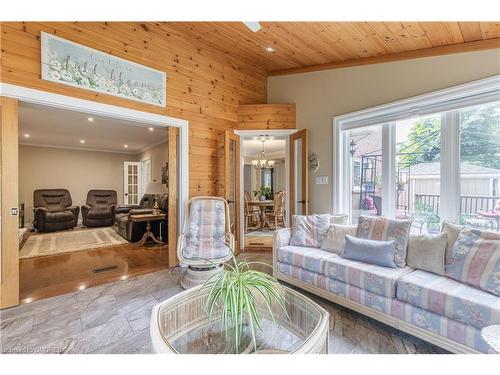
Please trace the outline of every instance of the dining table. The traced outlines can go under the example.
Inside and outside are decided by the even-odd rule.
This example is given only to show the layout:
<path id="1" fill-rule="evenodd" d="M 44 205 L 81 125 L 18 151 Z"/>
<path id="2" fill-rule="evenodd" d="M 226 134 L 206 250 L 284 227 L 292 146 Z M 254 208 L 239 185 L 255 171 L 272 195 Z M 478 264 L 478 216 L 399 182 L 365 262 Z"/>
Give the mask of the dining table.
<path id="1" fill-rule="evenodd" d="M 252 207 L 256 207 L 260 209 L 260 229 L 264 229 L 266 224 L 270 229 L 271 227 L 267 219 L 266 212 L 266 208 L 271 207 L 273 210 L 275 205 L 274 200 L 253 200 L 248 202 L 248 205 Z"/>

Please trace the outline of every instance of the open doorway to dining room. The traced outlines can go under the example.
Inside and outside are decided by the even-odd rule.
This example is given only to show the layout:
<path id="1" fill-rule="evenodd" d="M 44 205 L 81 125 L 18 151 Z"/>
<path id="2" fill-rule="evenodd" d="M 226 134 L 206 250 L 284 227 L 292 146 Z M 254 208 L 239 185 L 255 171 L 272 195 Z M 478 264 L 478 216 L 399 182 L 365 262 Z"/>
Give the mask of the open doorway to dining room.
<path id="1" fill-rule="evenodd" d="M 288 140 L 289 136 L 281 131 L 277 132 L 268 131 L 266 132 L 241 134 L 241 157 L 242 161 L 241 186 L 241 200 L 243 204 L 241 225 L 243 234 L 242 236 L 244 248 L 248 250 L 269 250 L 272 246 L 272 239 L 276 230 L 285 227 L 288 221 L 287 217 L 288 163 Z"/>

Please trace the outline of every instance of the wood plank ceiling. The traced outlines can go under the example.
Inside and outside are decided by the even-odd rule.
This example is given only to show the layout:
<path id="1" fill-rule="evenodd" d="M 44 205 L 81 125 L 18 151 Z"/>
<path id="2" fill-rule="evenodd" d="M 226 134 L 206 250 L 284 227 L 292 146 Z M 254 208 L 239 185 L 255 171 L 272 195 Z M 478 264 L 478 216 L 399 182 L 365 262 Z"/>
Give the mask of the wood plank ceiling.
<path id="1" fill-rule="evenodd" d="M 264 69 L 271 75 L 281 74 L 378 62 L 492 48 L 500 48 L 500 22 L 261 22 L 261 29 L 254 34 L 242 22 L 176 22 L 174 27 L 197 39 L 222 51 L 227 55 L 243 59 Z M 266 51 L 270 46 L 274 51 Z"/>

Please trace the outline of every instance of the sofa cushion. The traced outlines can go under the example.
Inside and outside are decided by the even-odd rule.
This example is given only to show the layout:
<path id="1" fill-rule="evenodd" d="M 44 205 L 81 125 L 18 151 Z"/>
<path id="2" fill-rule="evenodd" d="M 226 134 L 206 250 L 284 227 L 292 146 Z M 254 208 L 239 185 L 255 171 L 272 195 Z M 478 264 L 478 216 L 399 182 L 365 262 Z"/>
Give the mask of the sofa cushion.
<path id="1" fill-rule="evenodd" d="M 74 221 L 74 216 L 72 211 L 66 210 L 67 211 L 53 212 L 48 212 L 45 217 L 45 221 L 53 223 L 60 222 Z"/>
<path id="2" fill-rule="evenodd" d="M 308 270 L 315 273 L 324 274 L 325 261 L 330 258 L 339 256 L 330 252 L 314 248 L 310 248 L 298 246 L 290 246 L 292 245 L 279 248 L 277 252 L 278 261 Z"/>
<path id="3" fill-rule="evenodd" d="M 468 228 L 461 231 L 448 256 L 446 263 L 446 276 L 482 289 L 500 296 L 500 234 Z"/>
<path id="4" fill-rule="evenodd" d="M 389 268 L 365 263 L 342 258 L 336 254 L 318 249 L 295 246 L 285 246 L 277 249 L 277 257 L 279 262 L 295 266 L 311 272 L 326 276 L 369 291 L 384 296 L 395 298 L 396 294 L 396 279 L 414 270 L 408 267 L 400 268 Z"/>
<path id="5" fill-rule="evenodd" d="M 357 238 L 346 234 L 345 238 L 346 244 L 344 250 L 341 255 L 341 257 L 348 259 L 361 261 L 366 263 L 375 264 L 385 267 L 396 268 L 397 266 L 394 262 L 395 244 L 395 240 L 386 241 L 382 241 L 363 239 Z"/>
<path id="6" fill-rule="evenodd" d="M 406 266 L 406 255 L 409 231 L 411 226 L 411 220 L 397 220 L 380 217 L 362 216 L 359 218 L 356 236 L 359 238 L 377 240 L 382 240 L 386 241 L 393 240 L 395 241 L 395 258 L 394 260 L 397 266 L 402 267 Z"/>
<path id="7" fill-rule="evenodd" d="M 418 270 L 400 278 L 397 283 L 397 298 L 402 301 L 446 317 L 480 328 L 488 325 L 500 323 L 500 298 L 490 293 L 475 288 L 449 278 L 424 271 Z"/>
<path id="8" fill-rule="evenodd" d="M 395 298 L 396 294 L 396 283 L 398 278 L 414 270 L 409 267 L 404 267 L 392 268 L 380 266 L 343 258 L 339 256 L 335 256 L 325 260 L 324 270 L 324 274 L 329 277 L 377 294 L 391 298 Z"/>
<path id="9" fill-rule="evenodd" d="M 437 234 L 410 234 L 409 238 L 407 254 L 407 263 L 410 267 L 438 274 L 439 275 L 444 275 L 445 271 L 445 254 L 448 237 L 446 233 L 439 233 Z"/>
<path id="10" fill-rule="evenodd" d="M 460 225 L 447 221 L 443 221 L 442 226 L 442 232 L 447 234 L 447 242 L 445 260 L 448 258 L 452 248 L 455 242 L 456 241 L 461 230 L 465 228 L 465 226 Z"/>
<path id="11" fill-rule="evenodd" d="M 345 238 L 346 234 L 354 236 L 356 235 L 357 225 L 350 225 L 332 224 L 329 229 L 321 247 L 321 250 L 329 251 L 333 253 L 339 254 L 343 251 L 345 244 Z"/>
<path id="12" fill-rule="evenodd" d="M 292 215 L 292 235 L 290 245 L 297 246 L 302 246 L 318 248 L 322 245 L 330 226 L 331 215 L 327 214 L 322 214 L 318 215 Z"/>

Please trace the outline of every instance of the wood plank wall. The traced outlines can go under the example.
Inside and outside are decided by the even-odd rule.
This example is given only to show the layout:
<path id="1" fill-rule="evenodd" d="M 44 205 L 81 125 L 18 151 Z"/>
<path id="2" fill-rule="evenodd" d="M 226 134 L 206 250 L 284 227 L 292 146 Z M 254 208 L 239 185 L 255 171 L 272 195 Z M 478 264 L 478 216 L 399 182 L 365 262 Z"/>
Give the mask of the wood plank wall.
<path id="1" fill-rule="evenodd" d="M 237 129 L 245 130 L 284 129 L 296 129 L 296 109 L 295 104 L 250 104 L 248 105 L 239 105 L 237 113 L 238 115 Z"/>
<path id="2" fill-rule="evenodd" d="M 124 107 L 181 118 L 189 120 L 190 164 L 190 195 L 214 195 L 220 192 L 220 164 L 217 157 L 224 140 L 224 130 L 237 127 L 237 112 L 239 104 L 266 103 L 266 75 L 263 70 L 244 61 L 236 59 L 185 35 L 167 23 L 77 22 L 64 22 L 42 23 L 35 22 L 13 23 L 1 22 L 0 26 L 1 32 L 1 63 L 0 80 L 4 82 Z M 41 30 L 113 55 L 167 72 L 167 109 L 41 80 L 40 55 L 40 34 Z"/>

